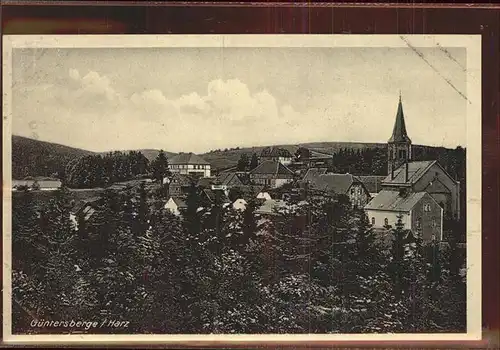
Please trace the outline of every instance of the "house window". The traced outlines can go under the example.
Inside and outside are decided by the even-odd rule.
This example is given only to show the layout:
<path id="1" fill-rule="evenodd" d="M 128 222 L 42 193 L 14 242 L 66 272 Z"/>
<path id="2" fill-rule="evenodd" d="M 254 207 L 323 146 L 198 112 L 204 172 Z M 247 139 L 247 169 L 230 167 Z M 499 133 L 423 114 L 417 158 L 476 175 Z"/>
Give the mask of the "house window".
<path id="1" fill-rule="evenodd" d="M 353 195 L 355 194 L 355 188 L 351 188 L 351 192 L 350 190 L 352 196 Z"/>
<path id="2" fill-rule="evenodd" d="M 431 207 L 430 204 L 424 204 L 424 212 L 429 212 L 431 211 Z"/>
<path id="3" fill-rule="evenodd" d="M 401 159 L 405 159 L 406 157 L 406 150 L 399 150 L 399 158 Z"/>
<path id="4" fill-rule="evenodd" d="M 416 226 L 418 230 L 419 229 L 421 228 L 421 218 L 418 218 L 416 222 Z"/>
<path id="5" fill-rule="evenodd" d="M 372 225 L 375 225 L 376 221 L 375 222 L 375 217 L 372 217 L 371 220 Z"/>
<path id="6" fill-rule="evenodd" d="M 389 225 L 388 220 L 388 218 L 385 218 L 384 221 L 384 225 L 387 226 Z"/>
<path id="7" fill-rule="evenodd" d="M 432 221 L 432 225 L 435 229 L 437 226 L 437 224 L 436 219 L 433 219 Z"/>

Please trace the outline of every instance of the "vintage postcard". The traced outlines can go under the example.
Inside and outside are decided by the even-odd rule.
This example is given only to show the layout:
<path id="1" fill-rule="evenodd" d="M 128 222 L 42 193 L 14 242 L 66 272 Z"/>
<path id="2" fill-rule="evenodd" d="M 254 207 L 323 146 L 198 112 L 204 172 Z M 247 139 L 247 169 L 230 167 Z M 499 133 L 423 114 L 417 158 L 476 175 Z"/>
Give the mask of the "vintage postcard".
<path id="1" fill-rule="evenodd" d="M 3 37 L 3 291 L 4 339 L 9 342 L 211 342 L 293 341 L 478 340 L 481 334 L 481 36 L 453 35 L 254 35 L 20 36 Z"/>

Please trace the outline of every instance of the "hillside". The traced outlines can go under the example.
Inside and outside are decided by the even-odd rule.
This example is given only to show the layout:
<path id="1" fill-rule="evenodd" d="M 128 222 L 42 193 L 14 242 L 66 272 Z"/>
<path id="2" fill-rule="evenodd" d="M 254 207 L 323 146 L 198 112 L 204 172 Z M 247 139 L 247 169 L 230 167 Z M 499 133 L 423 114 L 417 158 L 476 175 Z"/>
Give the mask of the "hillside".
<path id="1" fill-rule="evenodd" d="M 331 155 L 338 152 L 342 149 L 349 149 L 355 151 L 369 149 L 386 149 L 387 144 L 383 143 L 371 143 L 349 142 L 312 142 L 310 143 L 304 143 L 293 145 L 275 145 L 273 146 L 286 149 L 294 154 L 299 147 L 304 147 L 322 154 Z M 225 169 L 236 166 L 241 155 L 245 153 L 250 156 L 253 152 L 260 156 L 260 152 L 267 146 L 261 146 L 257 147 L 235 148 L 211 151 L 200 155 L 210 163 L 213 169 Z M 427 158 L 427 154 L 434 156 L 437 152 L 446 150 L 446 148 L 420 145 L 414 145 L 413 149 L 418 158 Z"/>
<path id="2" fill-rule="evenodd" d="M 142 153 L 149 161 L 151 161 L 155 159 L 159 153 L 160 150 L 156 149 L 137 149 L 139 150 L 134 150 L 134 151 Z M 174 156 L 176 155 L 176 153 L 165 151 L 164 152 L 169 159 Z M 122 150 L 119 152 L 127 153 L 131 150 Z M 101 152 L 101 154 L 110 153 L 108 152 Z"/>
<path id="3" fill-rule="evenodd" d="M 12 177 L 16 179 L 21 179 L 27 176 L 53 176 L 60 177 L 64 173 L 64 169 L 67 163 L 72 160 L 86 155 L 93 154 L 93 152 L 48 142 L 36 140 L 24 137 L 12 135 Z"/>

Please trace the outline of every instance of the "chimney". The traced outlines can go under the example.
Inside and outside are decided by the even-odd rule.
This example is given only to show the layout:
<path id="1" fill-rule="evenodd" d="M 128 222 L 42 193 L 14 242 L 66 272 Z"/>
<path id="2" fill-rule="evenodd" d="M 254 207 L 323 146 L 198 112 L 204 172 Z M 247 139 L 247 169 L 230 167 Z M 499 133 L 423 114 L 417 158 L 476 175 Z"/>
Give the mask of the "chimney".
<path id="1" fill-rule="evenodd" d="M 408 165 L 408 161 L 406 161 L 405 164 L 405 183 L 409 181 L 408 180 L 409 174 L 408 175 L 409 169 L 408 171 L 409 166 Z"/>

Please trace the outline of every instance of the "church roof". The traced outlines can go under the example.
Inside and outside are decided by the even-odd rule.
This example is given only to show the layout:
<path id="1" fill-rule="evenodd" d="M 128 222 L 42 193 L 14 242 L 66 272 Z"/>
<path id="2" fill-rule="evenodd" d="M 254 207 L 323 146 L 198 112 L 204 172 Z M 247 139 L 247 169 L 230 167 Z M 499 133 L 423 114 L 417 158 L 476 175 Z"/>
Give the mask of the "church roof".
<path id="1" fill-rule="evenodd" d="M 391 173 L 381 182 L 384 184 L 412 184 L 416 182 L 426 173 L 429 168 L 438 161 L 433 160 L 428 161 L 416 161 L 408 162 L 408 181 L 405 181 L 405 168 L 406 164 L 402 165 L 394 171 L 394 177 L 395 178 L 391 179 Z"/>
<path id="2" fill-rule="evenodd" d="M 426 192 L 416 192 L 410 193 L 406 196 L 401 196 L 399 191 L 395 191 L 381 190 L 365 207 L 365 209 L 372 210 L 392 211 L 399 212 L 406 212 L 411 211 L 416 204 L 426 195 L 430 197 Z"/>
<path id="3" fill-rule="evenodd" d="M 200 165 L 209 165 L 209 163 L 205 160 L 199 156 L 195 154 L 190 152 L 191 153 L 180 153 L 173 157 L 169 160 L 169 164 L 178 165 L 185 165 L 189 164 Z"/>
<path id="4" fill-rule="evenodd" d="M 395 122 L 392 135 L 388 142 L 390 143 L 407 142 L 411 143 L 411 141 L 407 134 L 404 117 L 403 106 L 402 108 L 401 96 L 398 104 L 398 108 Z"/>

